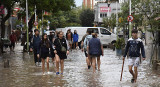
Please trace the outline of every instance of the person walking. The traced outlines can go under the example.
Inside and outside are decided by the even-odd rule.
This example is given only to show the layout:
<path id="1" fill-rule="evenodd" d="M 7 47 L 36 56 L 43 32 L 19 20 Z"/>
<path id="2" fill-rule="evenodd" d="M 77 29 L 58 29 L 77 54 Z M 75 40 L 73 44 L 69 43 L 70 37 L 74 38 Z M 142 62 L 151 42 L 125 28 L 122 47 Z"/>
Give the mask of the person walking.
<path id="1" fill-rule="evenodd" d="M 63 74 L 64 64 L 64 59 L 67 59 L 67 55 L 69 54 L 69 46 L 67 40 L 65 39 L 62 31 L 61 31 L 57 33 L 58 37 L 57 35 L 58 39 L 57 37 L 54 42 L 55 48 L 54 52 L 56 57 L 56 61 L 55 59 L 56 63 L 56 69 L 57 67 L 56 71 L 56 75 L 60 74 L 59 71 L 59 62 L 61 66 L 61 74 Z"/>
<path id="2" fill-rule="evenodd" d="M 50 42 L 52 46 L 50 50 L 52 50 L 50 52 L 53 64 L 54 66 L 55 62 L 55 58 L 54 49 L 54 44 L 53 44 L 55 40 L 55 36 L 54 32 L 50 32 L 49 39 Z"/>
<path id="3" fill-rule="evenodd" d="M 39 45 L 41 41 L 41 39 L 39 35 L 39 31 L 40 30 L 36 29 L 34 31 L 35 34 L 32 39 L 30 47 L 31 47 L 30 50 L 31 52 L 34 51 L 34 61 L 36 66 L 40 65 L 39 64 L 40 61 L 41 63 L 41 59 L 39 58 L 39 54 L 37 53 Z M 37 54 L 38 54 L 38 55 L 37 56 Z"/>
<path id="4" fill-rule="evenodd" d="M 73 37 L 73 35 L 71 31 L 71 29 L 69 29 L 66 34 L 66 38 L 70 47 L 70 50 L 72 50 Z"/>
<path id="5" fill-rule="evenodd" d="M 47 59 L 47 71 L 49 74 L 49 63 L 50 51 L 51 47 L 52 47 L 50 42 L 47 37 L 47 34 L 43 34 L 42 37 L 42 39 L 40 43 L 37 51 L 37 55 L 40 55 L 40 57 L 42 61 L 42 67 L 43 75 L 45 75 L 45 59 Z"/>
<path id="6" fill-rule="evenodd" d="M 87 31 L 88 35 L 85 37 L 83 45 L 84 52 L 86 57 L 86 59 L 87 65 L 89 70 L 91 66 L 91 59 L 87 51 L 87 47 L 90 39 L 92 39 L 92 35 L 91 34 L 92 32 L 91 31 Z"/>
<path id="7" fill-rule="evenodd" d="M 10 38 L 11 43 L 10 48 L 11 51 L 14 51 L 15 45 L 16 41 L 17 43 L 17 38 L 15 32 L 16 31 L 12 31 L 12 35 L 11 33 Z"/>
<path id="8" fill-rule="evenodd" d="M 87 49 L 87 50 L 89 54 L 91 58 L 92 56 L 92 61 L 93 73 L 95 73 L 96 63 L 96 59 L 97 57 L 98 71 L 100 71 L 100 56 L 102 55 L 103 57 L 103 45 L 101 43 L 100 39 L 97 38 L 97 34 L 95 33 L 93 33 L 92 36 L 93 37 L 89 42 Z"/>
<path id="9" fill-rule="evenodd" d="M 137 68 L 138 68 L 140 60 L 140 51 L 141 49 L 142 56 L 143 58 L 141 59 L 145 60 L 146 56 L 145 55 L 145 51 L 144 46 L 142 40 L 138 38 L 138 30 L 134 29 L 132 31 L 132 38 L 129 39 L 126 46 L 125 51 L 125 53 L 123 57 L 123 61 L 124 61 L 126 56 L 129 50 L 129 56 L 128 63 L 129 71 L 133 77 L 131 80 L 132 83 L 136 83 L 138 74 Z M 133 72 L 132 67 L 134 67 L 134 71 Z"/>
<path id="10" fill-rule="evenodd" d="M 75 48 L 78 49 L 78 43 L 79 35 L 78 35 L 76 30 L 74 30 L 73 38 L 74 50 Z"/>

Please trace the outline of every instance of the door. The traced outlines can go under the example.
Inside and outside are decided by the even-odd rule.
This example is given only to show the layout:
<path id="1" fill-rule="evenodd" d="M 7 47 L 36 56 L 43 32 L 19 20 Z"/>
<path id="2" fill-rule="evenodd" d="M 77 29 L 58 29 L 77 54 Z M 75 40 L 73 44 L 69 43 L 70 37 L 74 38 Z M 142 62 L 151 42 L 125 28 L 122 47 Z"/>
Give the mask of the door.
<path id="1" fill-rule="evenodd" d="M 111 40 L 111 34 L 108 30 L 104 28 L 100 28 L 100 32 L 99 37 L 103 45 L 106 45 L 110 43 L 111 42 L 110 38 Z"/>

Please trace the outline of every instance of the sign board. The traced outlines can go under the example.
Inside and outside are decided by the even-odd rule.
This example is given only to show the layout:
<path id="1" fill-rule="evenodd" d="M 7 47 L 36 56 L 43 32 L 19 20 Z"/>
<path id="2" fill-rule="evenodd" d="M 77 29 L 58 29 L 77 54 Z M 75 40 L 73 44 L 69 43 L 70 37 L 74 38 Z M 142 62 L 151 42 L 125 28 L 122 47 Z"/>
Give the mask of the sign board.
<path id="1" fill-rule="evenodd" d="M 134 18 L 132 15 L 129 15 L 127 19 L 129 22 L 132 22 Z"/>
<path id="2" fill-rule="evenodd" d="M 36 22 L 35 20 L 34 25 L 37 26 L 38 24 L 37 20 Z"/>
<path id="3" fill-rule="evenodd" d="M 100 12 L 109 12 L 107 11 L 111 12 L 111 7 L 100 7 Z"/>
<path id="4" fill-rule="evenodd" d="M 4 14 L 4 6 L 0 6 L 0 15 L 3 14 Z"/>

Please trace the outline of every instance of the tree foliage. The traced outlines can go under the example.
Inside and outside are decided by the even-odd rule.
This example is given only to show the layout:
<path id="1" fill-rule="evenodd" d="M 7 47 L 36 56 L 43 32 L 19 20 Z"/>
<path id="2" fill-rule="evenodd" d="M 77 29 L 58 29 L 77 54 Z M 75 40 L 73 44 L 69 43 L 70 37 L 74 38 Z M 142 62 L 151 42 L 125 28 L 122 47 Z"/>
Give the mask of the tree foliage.
<path id="1" fill-rule="evenodd" d="M 94 11 L 90 9 L 84 9 L 81 13 L 80 15 L 81 25 L 85 27 L 89 27 L 93 26 L 94 18 Z"/>

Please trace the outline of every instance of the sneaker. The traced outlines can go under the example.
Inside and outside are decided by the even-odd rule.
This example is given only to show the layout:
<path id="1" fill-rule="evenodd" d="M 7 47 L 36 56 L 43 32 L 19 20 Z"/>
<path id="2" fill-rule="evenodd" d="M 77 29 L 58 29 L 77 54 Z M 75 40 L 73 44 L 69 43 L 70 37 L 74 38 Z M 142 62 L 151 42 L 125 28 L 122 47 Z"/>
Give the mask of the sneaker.
<path id="1" fill-rule="evenodd" d="M 61 73 L 57 72 L 56 71 L 56 75 L 59 75 Z"/>
<path id="2" fill-rule="evenodd" d="M 45 75 L 45 73 L 42 74 Z"/>
<path id="3" fill-rule="evenodd" d="M 92 66 L 88 66 L 88 69 L 92 68 L 90 67 Z"/>
<path id="4" fill-rule="evenodd" d="M 46 73 L 49 74 L 49 72 Z"/>
<path id="5" fill-rule="evenodd" d="M 134 79 L 132 77 L 131 82 L 132 83 L 134 83 Z"/>

